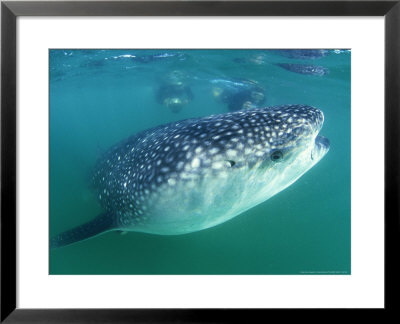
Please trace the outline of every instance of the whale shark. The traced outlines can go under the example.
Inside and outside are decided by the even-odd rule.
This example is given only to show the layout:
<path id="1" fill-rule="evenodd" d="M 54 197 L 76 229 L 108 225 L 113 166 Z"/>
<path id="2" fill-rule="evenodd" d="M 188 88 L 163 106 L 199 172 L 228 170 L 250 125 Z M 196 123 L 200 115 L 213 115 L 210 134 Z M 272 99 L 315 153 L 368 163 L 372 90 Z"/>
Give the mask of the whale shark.
<path id="1" fill-rule="evenodd" d="M 284 105 L 232 112 L 174 122 L 142 131 L 112 146 L 96 163 L 93 171 L 92 186 L 103 213 L 88 222 L 50 238 L 50 248 L 62 247 L 109 231 L 136 232 L 164 235 L 181 235 L 206 229 L 224 223 L 272 197 L 292 184 L 324 157 L 330 148 L 329 140 L 319 134 L 324 122 L 323 112 L 317 108 L 306 105 Z"/>

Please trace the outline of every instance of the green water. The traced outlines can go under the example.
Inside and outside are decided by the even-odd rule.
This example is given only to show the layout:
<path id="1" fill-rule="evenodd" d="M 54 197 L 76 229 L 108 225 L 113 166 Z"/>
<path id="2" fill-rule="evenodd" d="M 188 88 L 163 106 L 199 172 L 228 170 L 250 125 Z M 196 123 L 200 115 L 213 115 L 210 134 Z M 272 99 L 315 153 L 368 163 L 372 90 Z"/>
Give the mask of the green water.
<path id="1" fill-rule="evenodd" d="M 270 199 L 233 219 L 215 227 L 198 232 L 179 236 L 162 236 L 131 232 L 124 235 L 111 232 L 68 246 L 50 251 L 50 274 L 337 274 L 351 274 L 350 236 L 350 162 L 351 140 L 350 51 L 330 51 L 329 55 L 307 59 L 284 56 L 274 51 L 244 50 L 50 50 L 50 237 L 89 220 L 102 212 L 90 188 L 90 177 L 95 162 L 102 152 L 119 141 L 139 131 L 172 121 L 227 112 L 227 105 L 215 99 L 212 92 L 211 80 L 241 78 L 256 80 L 265 91 L 265 106 L 285 104 L 308 104 L 319 108 L 324 112 L 325 121 L 321 134 L 330 140 L 331 150 L 321 161 L 291 186 Z M 170 72 L 180 70 L 193 94 L 193 99 L 176 114 L 156 100 L 157 90 Z M 324 76 L 299 74 L 283 69 L 273 63 L 293 63 L 322 66 L 330 70 Z"/>

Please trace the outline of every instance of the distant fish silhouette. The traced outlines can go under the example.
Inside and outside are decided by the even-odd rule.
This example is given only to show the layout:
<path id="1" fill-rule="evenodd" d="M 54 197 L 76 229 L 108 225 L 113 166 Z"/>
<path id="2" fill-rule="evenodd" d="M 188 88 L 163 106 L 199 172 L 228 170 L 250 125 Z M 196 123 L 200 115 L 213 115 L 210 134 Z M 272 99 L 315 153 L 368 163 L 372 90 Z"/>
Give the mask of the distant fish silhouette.
<path id="1" fill-rule="evenodd" d="M 274 64 L 289 71 L 300 74 L 307 75 L 314 75 L 321 76 L 326 75 L 330 71 L 326 68 L 321 66 L 309 65 L 300 64 L 284 63 L 278 63 Z"/>
<path id="2" fill-rule="evenodd" d="M 329 55 L 329 50 L 323 49 L 288 49 L 286 50 L 276 50 L 276 51 L 279 55 L 293 59 L 316 59 Z"/>

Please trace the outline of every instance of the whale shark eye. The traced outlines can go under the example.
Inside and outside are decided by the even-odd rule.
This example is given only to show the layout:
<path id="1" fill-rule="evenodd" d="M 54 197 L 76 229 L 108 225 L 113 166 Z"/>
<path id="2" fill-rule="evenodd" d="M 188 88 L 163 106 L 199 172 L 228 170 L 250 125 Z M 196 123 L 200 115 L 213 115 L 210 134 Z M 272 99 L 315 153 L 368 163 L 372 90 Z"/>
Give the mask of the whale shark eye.
<path id="1" fill-rule="evenodd" d="M 272 152 L 270 156 L 270 157 L 273 162 L 277 162 L 281 160 L 282 160 L 283 156 L 283 155 L 282 151 L 277 150 L 277 151 Z"/>
<path id="2" fill-rule="evenodd" d="M 227 164 L 228 162 L 229 167 L 233 167 L 236 163 L 235 161 L 231 160 L 226 160 Z"/>

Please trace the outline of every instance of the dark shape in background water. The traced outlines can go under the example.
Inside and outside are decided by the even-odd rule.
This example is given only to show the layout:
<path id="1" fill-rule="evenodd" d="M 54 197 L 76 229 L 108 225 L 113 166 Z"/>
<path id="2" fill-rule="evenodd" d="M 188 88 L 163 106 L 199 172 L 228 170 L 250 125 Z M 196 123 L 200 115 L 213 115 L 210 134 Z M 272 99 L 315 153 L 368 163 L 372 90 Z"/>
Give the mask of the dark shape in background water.
<path id="1" fill-rule="evenodd" d="M 287 50 L 276 50 L 276 53 L 282 56 L 293 59 L 301 59 L 305 60 L 314 59 L 318 59 L 326 56 L 330 54 L 331 51 L 326 49 L 289 49 Z"/>
<path id="2" fill-rule="evenodd" d="M 277 66 L 281 67 L 286 70 L 296 73 L 306 75 L 310 75 L 321 76 L 326 75 L 330 71 L 326 68 L 321 66 L 309 65 L 301 64 L 281 63 L 276 63 Z"/>

